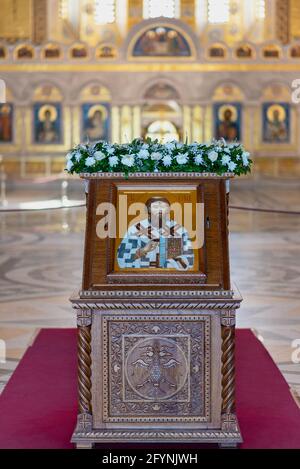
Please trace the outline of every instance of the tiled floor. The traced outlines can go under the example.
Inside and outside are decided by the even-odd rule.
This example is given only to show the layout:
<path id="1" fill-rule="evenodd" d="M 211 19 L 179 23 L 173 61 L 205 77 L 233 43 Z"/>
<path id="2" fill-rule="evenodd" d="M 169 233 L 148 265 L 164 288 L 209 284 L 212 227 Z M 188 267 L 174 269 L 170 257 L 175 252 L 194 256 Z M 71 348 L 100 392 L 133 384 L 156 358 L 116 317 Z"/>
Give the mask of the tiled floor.
<path id="1" fill-rule="evenodd" d="M 298 339 L 298 348 L 300 348 L 300 183 L 296 181 L 277 182 L 273 181 L 257 181 L 241 179 L 233 181 L 230 205 L 237 206 L 283 210 L 299 213 L 288 214 L 257 212 L 232 208 L 230 212 L 230 244 L 232 277 L 245 299 L 238 313 L 238 327 L 249 327 L 256 330 L 291 386 L 300 396 L 300 364 L 292 362 L 293 341 Z M 75 319 L 67 298 L 80 283 L 81 276 L 85 211 L 83 207 L 67 209 L 27 212 L 0 213 L 1 252 L 0 259 L 0 339 L 6 342 L 0 342 L 0 389 L 4 386 L 26 348 L 30 344 L 40 327 L 75 327 Z M 51 198 L 59 195 L 59 188 L 43 192 L 42 188 L 29 193 L 34 200 L 46 199 L 48 191 Z M 15 201 L 19 197 L 29 200 L 27 190 L 7 194 Z M 6 363 L 1 363 L 1 344 L 6 346 Z M 75 198 L 81 198 L 80 187 Z M 300 359 L 300 353 L 293 353 Z"/>

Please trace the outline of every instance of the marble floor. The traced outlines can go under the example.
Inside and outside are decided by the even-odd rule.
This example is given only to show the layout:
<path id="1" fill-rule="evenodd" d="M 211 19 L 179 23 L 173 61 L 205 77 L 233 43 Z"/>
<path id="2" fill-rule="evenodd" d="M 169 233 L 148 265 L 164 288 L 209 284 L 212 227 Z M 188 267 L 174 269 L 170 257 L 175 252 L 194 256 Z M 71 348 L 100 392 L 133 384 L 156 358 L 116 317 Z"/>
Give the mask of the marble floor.
<path id="1" fill-rule="evenodd" d="M 254 329 L 272 356 L 292 389 L 296 400 L 300 401 L 300 363 L 293 362 L 300 358 L 300 181 L 253 180 L 240 178 L 232 183 L 230 218 L 230 246 L 232 278 L 238 286 L 244 298 L 241 308 L 238 313 L 238 327 L 248 327 Z M 0 212 L 0 293 L 0 392 L 5 385 L 26 349 L 32 342 L 39 329 L 45 327 L 76 327 L 75 319 L 68 301 L 71 292 L 79 286 L 81 277 L 85 215 L 84 206 L 51 210 Z M 7 195 L 8 201 L 25 200 L 44 200 L 48 197 L 60 197 L 60 186 L 31 188 L 11 188 Z M 82 188 L 75 184 L 72 190 L 76 199 L 82 198 Z M 6 361 L 3 355 L 6 347 Z"/>

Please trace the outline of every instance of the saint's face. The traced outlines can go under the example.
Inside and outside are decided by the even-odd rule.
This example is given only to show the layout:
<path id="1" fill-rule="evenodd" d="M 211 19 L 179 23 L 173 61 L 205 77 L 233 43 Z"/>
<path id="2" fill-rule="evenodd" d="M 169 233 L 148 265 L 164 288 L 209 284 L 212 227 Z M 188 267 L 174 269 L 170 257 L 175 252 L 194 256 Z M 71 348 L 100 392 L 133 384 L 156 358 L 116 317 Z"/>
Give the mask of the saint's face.
<path id="1" fill-rule="evenodd" d="M 278 122 L 279 120 L 279 112 L 278 110 L 274 110 L 273 113 L 273 120 L 274 122 Z"/>
<path id="2" fill-rule="evenodd" d="M 227 109 L 224 114 L 224 120 L 227 122 L 231 122 L 232 116 L 232 111 L 229 109 Z"/>
<path id="3" fill-rule="evenodd" d="M 161 201 L 153 201 L 151 204 L 150 209 L 150 213 L 151 223 L 157 225 L 158 225 L 160 216 L 163 221 L 169 218 L 170 209 L 169 205 L 165 202 Z"/>
<path id="4" fill-rule="evenodd" d="M 50 111 L 47 110 L 45 113 L 45 122 L 50 122 L 51 119 L 51 115 Z"/>
<path id="5" fill-rule="evenodd" d="M 100 111 L 96 111 L 94 114 L 94 115 L 92 119 L 93 121 L 98 123 L 102 123 L 102 115 Z"/>

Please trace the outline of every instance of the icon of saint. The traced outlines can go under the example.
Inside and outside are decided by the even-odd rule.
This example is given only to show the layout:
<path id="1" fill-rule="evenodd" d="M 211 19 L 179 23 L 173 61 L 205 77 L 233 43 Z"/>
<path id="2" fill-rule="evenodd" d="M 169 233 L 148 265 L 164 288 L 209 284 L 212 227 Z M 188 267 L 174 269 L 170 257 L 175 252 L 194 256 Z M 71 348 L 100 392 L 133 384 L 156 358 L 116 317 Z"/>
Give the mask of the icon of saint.
<path id="1" fill-rule="evenodd" d="M 239 131 L 238 126 L 236 121 L 237 115 L 236 117 L 237 111 L 233 106 L 224 107 L 222 106 L 219 111 L 219 123 L 217 127 L 217 134 L 216 138 L 218 139 L 223 138 L 227 141 L 239 140 Z"/>
<path id="2" fill-rule="evenodd" d="M 183 270 L 187 270 L 192 268 L 194 264 L 194 255 L 189 235 L 186 229 L 175 221 L 170 219 L 170 203 L 165 197 L 151 197 L 146 203 L 148 217 L 133 225 L 129 228 L 125 236 L 118 247 L 117 258 L 118 264 L 120 268 L 139 268 L 143 269 L 154 268 Z"/>
<path id="3" fill-rule="evenodd" d="M 0 108 L 0 142 L 11 142 L 12 140 L 12 119 L 11 112 L 12 110 L 11 105 L 7 104 L 3 104 Z"/>
<path id="4" fill-rule="evenodd" d="M 39 122 L 37 128 L 37 139 L 36 137 L 37 142 L 46 144 L 53 143 L 57 143 L 59 140 L 59 134 L 56 127 L 57 111 L 55 107 L 51 105 L 46 105 L 41 107 L 38 114 Z"/>
<path id="5" fill-rule="evenodd" d="M 278 105 L 271 105 L 267 111 L 267 119 L 265 135 L 265 140 L 269 142 L 284 142 L 288 140 L 288 131 L 286 121 L 286 111 L 282 106 Z"/>
<path id="6" fill-rule="evenodd" d="M 105 123 L 103 117 L 103 115 L 100 109 L 96 109 L 93 114 L 89 117 L 86 127 L 85 132 L 88 137 L 90 141 L 94 141 L 102 139 L 105 137 Z"/>

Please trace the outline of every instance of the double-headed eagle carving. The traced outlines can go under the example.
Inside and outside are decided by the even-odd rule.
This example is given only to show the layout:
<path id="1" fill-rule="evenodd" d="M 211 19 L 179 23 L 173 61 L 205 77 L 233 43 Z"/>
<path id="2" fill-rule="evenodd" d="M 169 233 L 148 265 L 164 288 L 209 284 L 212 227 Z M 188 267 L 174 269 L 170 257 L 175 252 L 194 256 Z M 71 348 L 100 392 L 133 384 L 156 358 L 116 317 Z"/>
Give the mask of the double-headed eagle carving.
<path id="1" fill-rule="evenodd" d="M 158 340 L 154 340 L 152 344 L 141 346 L 141 353 L 139 357 L 130 364 L 133 369 L 131 375 L 134 379 L 136 389 L 143 388 L 147 385 L 149 386 L 147 393 L 150 397 L 159 397 L 159 395 L 170 394 L 162 388 L 163 383 L 171 390 L 176 390 L 179 374 L 178 368 L 181 364 L 174 356 L 174 352 L 175 346 L 163 344 Z"/>

